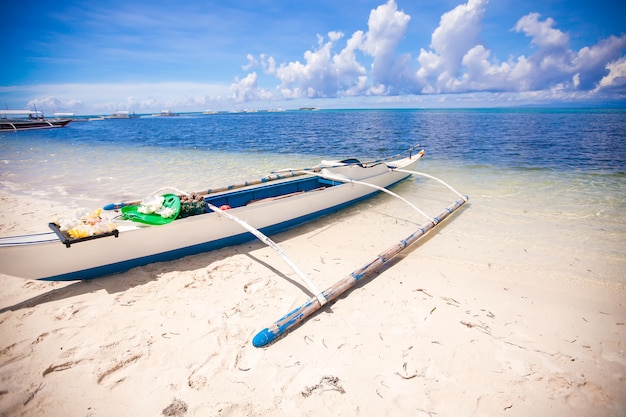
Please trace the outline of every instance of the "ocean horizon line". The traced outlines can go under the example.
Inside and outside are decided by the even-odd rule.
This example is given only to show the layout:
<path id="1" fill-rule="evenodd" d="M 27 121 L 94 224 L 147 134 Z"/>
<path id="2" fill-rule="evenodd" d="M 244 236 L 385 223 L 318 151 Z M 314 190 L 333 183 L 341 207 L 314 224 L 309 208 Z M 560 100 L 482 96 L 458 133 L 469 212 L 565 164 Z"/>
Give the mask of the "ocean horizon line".
<path id="1" fill-rule="evenodd" d="M 144 111 L 138 112 L 130 110 L 96 113 L 83 113 L 68 111 L 53 111 L 52 114 L 71 114 L 71 116 L 63 116 L 76 118 L 101 117 L 105 118 L 120 113 L 131 116 L 119 118 L 138 118 L 178 116 L 207 116 L 237 114 L 278 113 L 311 112 L 366 112 L 370 111 L 383 112 L 478 112 L 482 111 L 497 112 L 520 112 L 524 111 L 541 112 L 559 112 L 626 111 L 626 105 L 603 105 L 561 105 L 549 106 L 541 105 L 535 106 L 531 105 L 521 106 L 499 106 L 489 107 L 485 106 L 475 107 L 344 107 L 331 107 L 327 108 L 319 107 L 283 108 L 247 108 L 223 110 L 193 110 L 167 111 L 171 114 L 159 114 L 164 110 Z"/>

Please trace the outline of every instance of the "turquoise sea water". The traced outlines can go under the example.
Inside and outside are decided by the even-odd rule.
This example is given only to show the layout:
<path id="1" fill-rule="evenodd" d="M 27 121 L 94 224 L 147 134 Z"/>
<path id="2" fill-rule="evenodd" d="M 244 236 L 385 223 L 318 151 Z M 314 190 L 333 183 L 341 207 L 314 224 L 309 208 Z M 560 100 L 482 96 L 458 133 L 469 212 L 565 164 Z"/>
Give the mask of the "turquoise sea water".
<path id="1" fill-rule="evenodd" d="M 523 223 L 524 235 L 546 240 L 566 231 L 572 240 L 587 236 L 582 250 L 594 250 L 620 263 L 626 256 L 626 110 L 568 109 L 474 109 L 470 110 L 341 110 L 269 112 L 161 117 L 75 122 L 62 129 L 0 133 L 0 188 L 18 194 L 24 194 L 65 203 L 70 207 L 97 207 L 107 203 L 141 198 L 164 186 L 196 191 L 258 178 L 277 169 L 310 167 L 325 159 L 356 158 L 373 160 L 397 154 L 417 144 L 427 152 L 420 170 L 440 177 L 471 197 L 472 206 L 459 222 L 475 222 L 483 233 L 496 232 L 510 224 L 517 234 Z M 444 207 L 421 179 L 414 179 L 401 187 L 402 193 L 434 210 Z M 624 275 L 611 270 L 604 279 L 625 282 Z M 427 205 L 433 198 L 438 202 L 432 208 Z"/>

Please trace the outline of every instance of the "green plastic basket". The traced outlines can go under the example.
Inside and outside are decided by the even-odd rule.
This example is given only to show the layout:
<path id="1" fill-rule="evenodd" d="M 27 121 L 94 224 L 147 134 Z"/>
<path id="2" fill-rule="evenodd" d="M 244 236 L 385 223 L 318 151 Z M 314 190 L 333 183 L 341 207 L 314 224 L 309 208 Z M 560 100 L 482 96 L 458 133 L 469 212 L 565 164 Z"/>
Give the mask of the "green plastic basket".
<path id="1" fill-rule="evenodd" d="M 171 208 L 173 211 L 172 217 L 165 218 L 158 214 L 152 213 L 148 214 L 139 212 L 138 210 L 140 206 L 126 206 L 121 209 L 123 216 L 125 219 L 143 223 L 153 225 L 159 225 L 168 224 L 178 217 L 181 209 L 181 205 L 180 198 L 173 194 L 163 194 L 164 200 L 163 206 Z"/>

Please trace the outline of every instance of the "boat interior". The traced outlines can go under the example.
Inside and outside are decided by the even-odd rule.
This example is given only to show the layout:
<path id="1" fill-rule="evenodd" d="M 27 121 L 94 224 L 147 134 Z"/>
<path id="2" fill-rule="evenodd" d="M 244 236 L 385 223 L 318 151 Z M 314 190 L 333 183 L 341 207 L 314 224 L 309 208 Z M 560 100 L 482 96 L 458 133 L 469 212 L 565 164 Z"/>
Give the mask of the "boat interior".
<path id="1" fill-rule="evenodd" d="M 227 206 L 230 208 L 235 208 L 257 203 L 284 198 L 311 191 L 321 190 L 341 184 L 343 182 L 329 180 L 314 176 L 291 180 L 286 182 L 271 183 L 264 186 L 247 189 L 229 191 L 222 194 L 206 196 L 204 200 L 209 203 L 218 207 Z"/>

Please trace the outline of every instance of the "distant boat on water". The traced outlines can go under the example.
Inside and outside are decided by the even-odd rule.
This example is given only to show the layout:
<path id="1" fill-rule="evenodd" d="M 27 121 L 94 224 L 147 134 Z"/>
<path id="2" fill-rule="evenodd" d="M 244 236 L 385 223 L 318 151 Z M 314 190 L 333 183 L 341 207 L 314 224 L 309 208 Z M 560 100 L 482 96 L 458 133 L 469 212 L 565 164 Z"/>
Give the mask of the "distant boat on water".
<path id="1" fill-rule="evenodd" d="M 116 111 L 116 112 L 110 115 L 105 116 L 106 119 L 127 119 L 140 117 L 133 112 L 125 111 Z"/>
<path id="2" fill-rule="evenodd" d="M 55 118 L 67 118 L 72 119 L 76 117 L 75 113 L 71 112 L 55 112 L 53 113 Z"/>
<path id="3" fill-rule="evenodd" d="M 177 116 L 180 114 L 176 113 L 175 113 L 169 110 L 161 110 L 161 112 L 159 113 L 152 114 L 152 116 L 159 117 L 168 117 Z"/>
<path id="4" fill-rule="evenodd" d="M 43 129 L 63 127 L 70 123 L 73 120 L 69 118 L 61 118 L 47 119 L 41 111 L 21 110 L 0 110 L 0 131 L 11 131 L 24 130 Z"/>
<path id="5" fill-rule="evenodd" d="M 75 113 L 71 112 L 54 112 L 53 115 L 54 113 L 55 120 L 60 119 L 69 119 L 73 122 L 85 122 L 89 121 L 89 118 L 84 116 L 77 116 Z"/>

